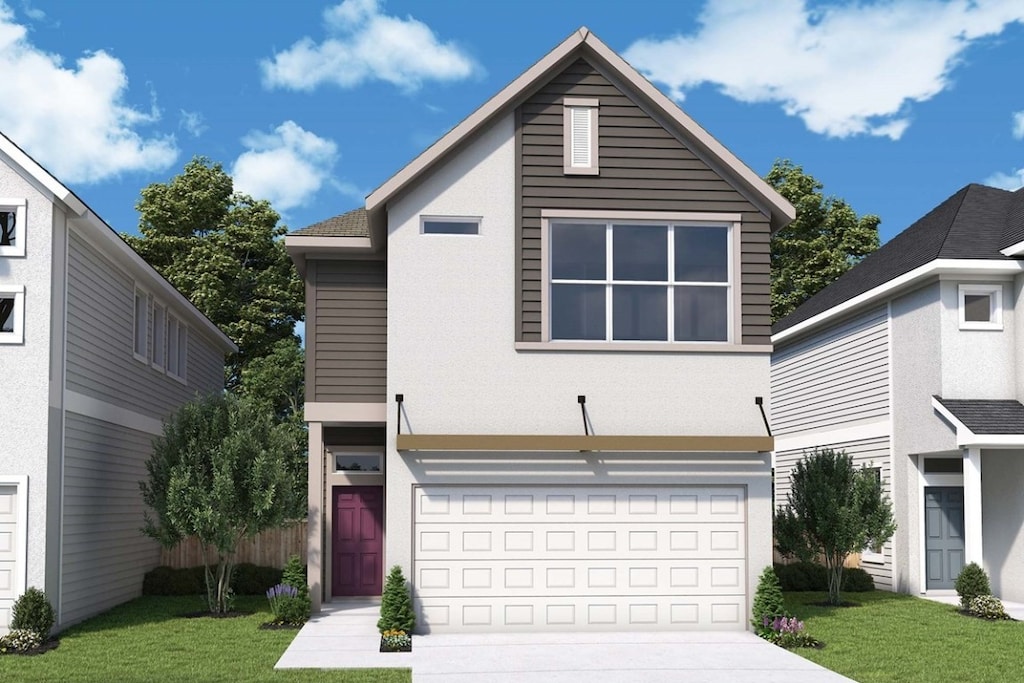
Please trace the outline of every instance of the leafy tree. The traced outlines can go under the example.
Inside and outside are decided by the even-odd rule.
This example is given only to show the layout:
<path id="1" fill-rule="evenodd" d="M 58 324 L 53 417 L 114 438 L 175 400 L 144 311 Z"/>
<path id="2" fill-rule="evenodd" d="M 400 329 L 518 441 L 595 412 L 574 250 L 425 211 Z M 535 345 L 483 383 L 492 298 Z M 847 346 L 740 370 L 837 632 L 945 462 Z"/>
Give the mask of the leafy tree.
<path id="1" fill-rule="evenodd" d="M 776 160 L 766 177 L 767 182 L 797 208 L 795 220 L 776 234 L 771 240 L 771 302 L 773 322 L 784 317 L 879 247 L 878 228 L 880 217 L 870 214 L 860 216 L 842 199 L 822 194 L 823 184 L 789 160 Z"/>
<path id="2" fill-rule="evenodd" d="M 203 547 L 208 604 L 211 612 L 222 613 L 230 610 L 230 585 L 235 547 L 244 538 L 250 538 L 267 529 L 278 527 L 303 515 L 304 500 L 298 497 L 294 469 L 288 467 L 287 458 L 297 450 L 293 431 L 277 422 L 265 404 L 223 393 L 202 397 L 184 405 L 165 422 L 162 436 L 154 441 L 153 453 L 147 462 L 148 480 L 140 483 L 143 500 L 148 507 L 142 532 L 170 548 L 186 537 L 196 537 Z"/>
<path id="3" fill-rule="evenodd" d="M 183 172 L 166 183 L 154 183 L 143 189 L 136 207 L 140 214 L 139 237 L 124 235 L 124 239 L 237 344 L 240 352 L 229 357 L 226 369 L 226 387 L 234 392 L 244 380 L 245 371 L 254 360 L 268 357 L 289 361 L 302 353 L 293 326 L 304 314 L 304 287 L 286 252 L 281 238 L 287 229 L 279 224 L 280 217 L 267 202 L 234 192 L 232 179 L 219 164 L 198 156 L 186 164 Z M 288 410 L 287 395 L 301 395 L 302 373 L 285 372 L 282 376 L 298 383 L 299 388 L 275 389 L 278 413 Z"/>
<path id="4" fill-rule="evenodd" d="M 856 469 L 849 455 L 829 449 L 815 450 L 797 462 L 791 474 L 791 489 L 786 506 L 777 510 L 774 520 L 776 547 L 784 555 L 810 561 L 819 555 L 823 558 L 828 576 L 829 603 L 839 606 L 843 566 L 848 556 L 867 547 L 877 547 L 890 540 L 896 529 L 891 505 L 874 473 L 864 468 Z"/>

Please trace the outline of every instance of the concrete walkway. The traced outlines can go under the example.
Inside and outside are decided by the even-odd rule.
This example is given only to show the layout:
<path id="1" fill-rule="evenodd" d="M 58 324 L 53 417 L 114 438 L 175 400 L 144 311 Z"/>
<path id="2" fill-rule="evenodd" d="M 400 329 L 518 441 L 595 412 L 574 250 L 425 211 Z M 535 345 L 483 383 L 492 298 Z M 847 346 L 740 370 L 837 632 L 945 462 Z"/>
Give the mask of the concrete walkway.
<path id="1" fill-rule="evenodd" d="M 931 593 L 923 595 L 920 597 L 930 600 L 959 607 L 960 603 L 959 595 L 952 591 L 944 591 L 939 593 Z M 1010 617 L 1018 621 L 1024 621 L 1024 603 L 1020 603 L 1002 600 L 1003 604 L 1005 610 Z"/>
<path id="2" fill-rule="evenodd" d="M 522 683 L 540 681 L 547 683 L 636 683 L 678 681 L 693 683 L 838 683 L 850 680 L 748 633 L 721 632 L 440 634 L 414 636 L 412 653 L 378 653 L 379 639 L 375 624 L 379 613 L 379 603 L 332 603 L 304 626 L 277 664 L 275 668 L 412 668 L 414 683 Z"/>

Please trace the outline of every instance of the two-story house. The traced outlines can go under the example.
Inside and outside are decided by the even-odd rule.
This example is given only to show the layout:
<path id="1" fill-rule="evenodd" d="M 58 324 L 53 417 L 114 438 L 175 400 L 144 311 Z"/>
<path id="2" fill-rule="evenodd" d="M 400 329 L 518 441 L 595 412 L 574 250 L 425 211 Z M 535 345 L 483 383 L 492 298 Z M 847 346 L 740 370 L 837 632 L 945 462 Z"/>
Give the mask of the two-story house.
<path id="1" fill-rule="evenodd" d="M 1024 189 L 1013 192 L 971 184 L 956 193 L 774 326 L 772 372 L 772 426 L 776 439 L 776 500 L 784 505 L 790 484 L 789 471 L 804 452 L 820 446 L 843 450 L 877 472 L 894 505 L 898 528 L 892 541 L 882 547 L 865 549 L 860 562 L 880 587 L 916 594 L 950 589 L 965 562 L 976 562 L 989 572 L 995 593 L 1005 599 L 1024 602 L 1024 326 Z"/>
<path id="2" fill-rule="evenodd" d="M 379 595 L 387 567 L 400 564 L 410 577 L 421 631 L 746 628 L 757 575 L 771 560 L 771 439 L 760 403 L 770 389 L 769 236 L 795 215 L 787 202 L 586 28 L 578 30 L 367 197 L 364 207 L 293 233 L 285 241 L 306 282 L 307 404 L 309 431 L 309 582 L 315 604 L 341 597 Z"/>
<path id="3" fill-rule="evenodd" d="M 6 632 L 13 602 L 30 585 L 44 590 L 56 610 L 59 629 L 141 594 L 143 573 L 159 564 L 159 545 L 140 534 L 144 511 L 138 485 L 147 475 L 144 463 L 167 415 L 197 393 L 223 389 L 224 354 L 236 349 L 233 343 L 151 267 L 72 192 L 4 136 L 0 135 L 0 392 L 4 398 L 0 428 L 0 633 Z"/>

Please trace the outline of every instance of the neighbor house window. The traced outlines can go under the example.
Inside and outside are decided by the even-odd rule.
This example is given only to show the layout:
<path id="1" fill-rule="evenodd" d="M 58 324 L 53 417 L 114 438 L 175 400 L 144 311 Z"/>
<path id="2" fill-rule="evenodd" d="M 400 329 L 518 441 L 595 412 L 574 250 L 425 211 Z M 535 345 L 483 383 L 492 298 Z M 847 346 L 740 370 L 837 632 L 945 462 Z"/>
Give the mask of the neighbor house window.
<path id="1" fill-rule="evenodd" d="M 481 217 L 421 217 L 421 233 L 426 234 L 472 235 L 479 234 Z"/>
<path id="2" fill-rule="evenodd" d="M 590 98 L 564 98 L 563 107 L 564 174 L 584 174 L 595 175 L 599 173 L 599 100 Z"/>
<path id="3" fill-rule="evenodd" d="M 633 222 L 557 221 L 551 221 L 549 237 L 550 267 L 549 327 L 551 340 L 657 342 L 727 342 L 730 337 L 731 298 L 730 235 L 729 226 Z"/>
<path id="4" fill-rule="evenodd" d="M 375 452 L 353 451 L 331 451 L 334 458 L 334 470 L 337 472 L 354 473 L 353 472 L 377 473 L 381 472 L 382 458 L 382 454 Z"/>
<path id="5" fill-rule="evenodd" d="M 24 286 L 0 285 L 0 344 L 21 344 L 24 340 Z"/>
<path id="6" fill-rule="evenodd" d="M 871 563 L 884 563 L 884 548 L 882 544 L 874 544 L 864 548 L 861 552 L 861 561 Z M 871 467 L 865 469 L 874 479 L 879 486 L 882 486 L 882 475 L 881 468 L 875 467 Z"/>
<path id="7" fill-rule="evenodd" d="M 182 381 L 186 381 L 187 335 L 187 326 L 175 316 L 168 312 L 166 324 L 167 328 L 167 343 L 166 352 L 167 360 L 166 367 L 168 374 Z"/>
<path id="8" fill-rule="evenodd" d="M 139 289 L 135 289 L 134 298 L 134 324 L 133 333 L 134 339 L 133 348 L 135 357 L 144 362 L 148 362 L 149 305 L 149 297 L 147 293 Z"/>
<path id="9" fill-rule="evenodd" d="M 152 362 L 153 366 L 159 369 L 165 368 L 166 356 L 166 308 L 158 303 L 154 303 L 153 308 L 153 332 L 152 355 Z"/>
<path id="10" fill-rule="evenodd" d="M 22 199 L 14 199 L 0 198 L 0 256 L 25 256 L 25 249 L 26 201 Z"/>
<path id="11" fill-rule="evenodd" d="M 959 329 L 1002 329 L 1002 285 L 974 285 L 959 285 Z"/>

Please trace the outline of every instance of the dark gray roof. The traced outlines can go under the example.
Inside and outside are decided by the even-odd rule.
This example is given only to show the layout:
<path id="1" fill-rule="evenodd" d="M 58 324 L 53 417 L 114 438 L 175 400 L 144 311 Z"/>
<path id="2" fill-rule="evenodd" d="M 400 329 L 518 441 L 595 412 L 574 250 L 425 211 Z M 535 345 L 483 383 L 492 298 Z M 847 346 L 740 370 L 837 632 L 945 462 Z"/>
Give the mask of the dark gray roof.
<path id="1" fill-rule="evenodd" d="M 866 292 L 935 259 L 972 259 L 1015 260 L 1001 254 L 999 250 L 1024 240 L 1024 188 L 1013 192 L 971 183 L 957 192 L 799 307 L 792 313 L 773 325 L 773 333 L 778 333 Z"/>
<path id="2" fill-rule="evenodd" d="M 366 209 L 358 208 L 348 212 L 295 231 L 289 234 L 294 235 L 320 237 L 369 237 L 369 233 Z"/>
<path id="3" fill-rule="evenodd" d="M 1024 434 L 1024 405 L 1015 400 L 974 400 L 944 399 L 938 396 L 934 396 L 943 406 L 975 434 Z"/>

